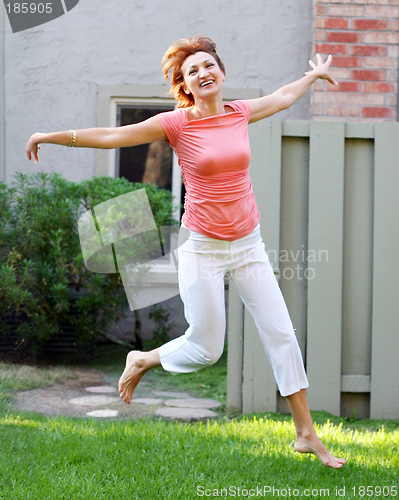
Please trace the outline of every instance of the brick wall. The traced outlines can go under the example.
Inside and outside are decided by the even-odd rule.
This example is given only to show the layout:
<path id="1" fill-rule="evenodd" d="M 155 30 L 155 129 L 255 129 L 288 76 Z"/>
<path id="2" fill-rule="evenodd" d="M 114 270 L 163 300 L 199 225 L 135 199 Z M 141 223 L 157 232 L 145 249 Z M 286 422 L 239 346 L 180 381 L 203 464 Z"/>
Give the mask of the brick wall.
<path id="1" fill-rule="evenodd" d="M 339 82 L 339 86 L 334 86 L 325 81 L 320 80 L 315 83 L 312 92 L 312 120 L 381 121 L 397 121 L 399 38 L 399 0 L 315 0 L 314 53 L 320 53 L 324 60 L 328 54 L 332 55 L 331 75 Z"/>

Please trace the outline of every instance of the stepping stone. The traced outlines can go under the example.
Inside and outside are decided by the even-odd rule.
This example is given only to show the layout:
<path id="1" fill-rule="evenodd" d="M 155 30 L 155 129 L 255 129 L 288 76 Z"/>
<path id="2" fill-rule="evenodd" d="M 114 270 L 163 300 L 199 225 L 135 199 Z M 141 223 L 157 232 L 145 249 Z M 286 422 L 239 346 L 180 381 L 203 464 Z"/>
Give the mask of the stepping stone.
<path id="1" fill-rule="evenodd" d="M 118 411 L 116 410 L 103 409 L 101 410 L 97 410 L 89 412 L 86 413 L 87 416 L 94 417 L 102 418 L 109 417 L 115 417 L 118 415 Z"/>
<path id="2" fill-rule="evenodd" d="M 163 407 L 155 411 L 155 414 L 162 417 L 173 420 L 184 421 L 194 421 L 213 418 L 218 416 L 216 413 L 212 411 L 207 409 L 193 408 L 183 408 Z"/>
<path id="3" fill-rule="evenodd" d="M 165 403 L 166 406 L 176 407 L 183 408 L 192 408 L 192 409 L 196 408 L 200 409 L 201 408 L 206 409 L 213 408 L 217 408 L 221 406 L 221 403 L 218 401 L 210 399 L 191 398 L 189 399 L 176 399 L 166 400 Z"/>
<path id="4" fill-rule="evenodd" d="M 69 400 L 68 402 L 76 405 L 87 406 L 96 406 L 119 402 L 122 400 L 117 397 L 98 395 L 93 396 L 85 396 Z"/>
<path id="5" fill-rule="evenodd" d="M 137 399 L 132 399 L 131 403 L 136 403 L 148 405 L 151 405 L 164 403 L 164 399 L 154 398 L 135 398 Z"/>
<path id="6" fill-rule="evenodd" d="M 159 391 L 156 390 L 152 391 L 152 393 L 157 396 L 161 396 L 168 397 L 176 399 L 192 399 L 192 397 L 182 392 L 164 391 Z"/>
<path id="7" fill-rule="evenodd" d="M 111 393 L 116 392 L 116 388 L 109 386 L 94 386 L 92 387 L 87 387 L 85 390 L 89 392 L 96 393 Z"/>

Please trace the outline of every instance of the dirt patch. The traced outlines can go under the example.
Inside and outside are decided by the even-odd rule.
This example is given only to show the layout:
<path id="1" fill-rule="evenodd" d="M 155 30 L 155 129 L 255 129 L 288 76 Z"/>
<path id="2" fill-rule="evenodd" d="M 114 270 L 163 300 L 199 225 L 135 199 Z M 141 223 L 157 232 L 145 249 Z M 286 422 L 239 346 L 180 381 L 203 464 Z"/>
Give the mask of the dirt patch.
<path id="1" fill-rule="evenodd" d="M 71 403 L 71 400 L 89 396 L 94 394 L 86 390 L 87 387 L 110 385 L 103 372 L 96 370 L 82 370 L 77 371 L 78 379 L 67 379 L 64 383 L 42 388 L 35 389 L 16 393 L 13 403 L 14 408 L 23 411 L 33 412 L 52 417 L 62 415 L 73 417 L 90 418 L 86 413 L 98 410 L 117 410 L 118 412 L 116 419 L 131 419 L 135 420 L 149 415 L 154 413 L 161 405 L 148 405 L 133 403 L 129 405 L 119 398 L 119 393 L 115 384 L 115 392 L 108 395 L 118 398 L 118 400 L 110 403 L 97 405 L 84 405 Z M 154 397 L 145 382 L 141 382 L 138 396 L 143 397 L 148 393 L 148 397 Z"/>

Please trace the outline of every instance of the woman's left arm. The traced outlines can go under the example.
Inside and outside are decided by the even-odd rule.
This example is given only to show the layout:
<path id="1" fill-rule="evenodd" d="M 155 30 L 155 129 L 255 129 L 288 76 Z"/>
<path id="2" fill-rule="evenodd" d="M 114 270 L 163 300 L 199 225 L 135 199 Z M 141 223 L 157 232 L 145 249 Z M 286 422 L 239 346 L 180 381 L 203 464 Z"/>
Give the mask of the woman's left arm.
<path id="1" fill-rule="evenodd" d="M 317 53 L 317 64 L 310 60 L 309 63 L 313 69 L 306 73 L 304 77 L 280 88 L 272 94 L 259 98 L 248 100 L 251 110 L 251 115 L 249 123 L 252 123 L 272 115 L 282 110 L 286 109 L 296 102 L 302 96 L 303 96 L 313 83 L 320 78 L 328 80 L 332 84 L 337 85 L 337 82 L 330 77 L 328 73 L 332 59 L 331 54 L 323 64 L 321 56 Z"/>

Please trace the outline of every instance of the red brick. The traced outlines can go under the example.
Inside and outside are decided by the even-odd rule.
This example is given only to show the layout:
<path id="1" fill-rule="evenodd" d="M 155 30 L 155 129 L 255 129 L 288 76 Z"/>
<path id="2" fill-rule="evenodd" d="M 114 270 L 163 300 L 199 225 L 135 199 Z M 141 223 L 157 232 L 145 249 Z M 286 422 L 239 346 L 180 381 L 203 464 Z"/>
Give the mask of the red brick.
<path id="1" fill-rule="evenodd" d="M 351 75 L 351 79 L 356 80 L 382 81 L 384 81 L 386 76 L 384 70 L 352 70 Z"/>
<path id="2" fill-rule="evenodd" d="M 324 108 L 323 104 L 313 104 L 311 108 L 312 115 L 323 115 L 324 113 Z"/>
<path id="3" fill-rule="evenodd" d="M 351 4 L 353 0 L 317 0 L 322 3 L 344 4 Z"/>
<path id="4" fill-rule="evenodd" d="M 352 55 L 377 56 L 386 56 L 387 52 L 387 48 L 383 46 L 373 45 L 355 45 L 351 47 L 352 51 Z"/>
<path id="5" fill-rule="evenodd" d="M 321 79 L 318 79 L 313 85 L 313 90 L 316 91 L 325 91 L 326 83 L 326 81 Z"/>
<path id="6" fill-rule="evenodd" d="M 398 18 L 399 16 L 399 7 L 385 6 L 377 7 L 379 6 L 366 6 L 365 9 L 365 17 L 370 18 Z"/>
<path id="7" fill-rule="evenodd" d="M 314 92 L 313 98 L 313 102 L 316 103 L 327 103 L 342 104 L 346 104 L 348 101 L 348 94 L 346 93 L 341 93 L 319 92 Z"/>
<path id="8" fill-rule="evenodd" d="M 396 69 L 394 70 L 387 70 L 386 73 L 386 81 L 389 82 L 397 82 L 398 80 L 398 70 Z"/>
<path id="9" fill-rule="evenodd" d="M 361 42 L 361 33 L 353 32 L 328 32 L 327 37 L 327 41 L 329 42 L 350 43 L 357 43 Z"/>
<path id="10" fill-rule="evenodd" d="M 331 5 L 329 7 L 329 15 L 331 16 L 342 17 L 360 17 L 364 16 L 364 7 L 362 6 L 355 6 L 349 5 L 345 6 Z"/>
<path id="11" fill-rule="evenodd" d="M 350 80 L 351 78 L 351 72 L 352 70 L 348 68 L 338 67 L 330 67 L 330 69 L 329 73 L 332 78 L 338 81 L 341 80 Z M 335 88 L 330 85 L 327 86 L 330 88 Z"/>
<path id="12" fill-rule="evenodd" d="M 363 107 L 362 112 L 362 116 L 364 117 L 391 118 L 396 116 L 396 111 L 394 108 L 386 107 Z"/>
<path id="13" fill-rule="evenodd" d="M 372 106 L 380 106 L 385 104 L 385 95 L 376 93 L 370 94 L 362 93 L 360 94 L 349 94 L 349 101 L 348 99 L 349 104 L 358 104 Z"/>
<path id="14" fill-rule="evenodd" d="M 314 27 L 317 28 L 324 29 L 325 27 L 325 23 L 327 18 L 323 17 L 316 17 L 314 21 Z"/>
<path id="15" fill-rule="evenodd" d="M 397 104 L 397 96 L 395 95 L 387 95 L 386 98 L 386 103 L 384 103 L 388 106 L 396 106 Z"/>
<path id="16" fill-rule="evenodd" d="M 327 6 L 321 5 L 316 5 L 316 16 L 325 16 L 327 13 Z"/>
<path id="17" fill-rule="evenodd" d="M 399 20 L 397 19 L 391 19 L 389 23 L 389 29 L 392 31 L 399 31 Z"/>
<path id="18" fill-rule="evenodd" d="M 365 5 L 363 4 L 380 5 L 389 5 L 390 1 L 391 0 L 353 0 L 353 3 L 356 4 L 360 4 Z"/>
<path id="19" fill-rule="evenodd" d="M 361 30 L 386 30 L 388 26 L 388 21 L 386 20 L 364 19 L 354 19 L 353 21 L 353 25 L 354 29 Z"/>
<path id="20" fill-rule="evenodd" d="M 396 68 L 397 66 L 397 59 L 395 58 L 372 57 L 363 57 L 362 60 L 362 66 L 364 69 L 369 68 L 377 69 L 378 68 L 384 68 L 389 69 Z"/>
<path id="21" fill-rule="evenodd" d="M 399 57 L 399 45 L 389 45 L 388 48 L 388 54 L 387 52 L 388 57 L 393 57 L 398 59 Z"/>
<path id="22" fill-rule="evenodd" d="M 382 44 L 399 44 L 399 33 L 391 32 L 365 32 L 363 40 L 365 43 Z"/>
<path id="23" fill-rule="evenodd" d="M 314 31 L 314 41 L 317 42 L 325 42 L 326 40 L 326 30 L 316 29 Z"/>
<path id="24" fill-rule="evenodd" d="M 375 93 L 373 92 L 385 94 L 386 93 L 396 93 L 397 91 L 397 86 L 396 84 L 386 83 L 382 83 L 364 82 L 363 85 L 363 92 L 368 93 Z"/>
<path id="25" fill-rule="evenodd" d="M 328 104 L 330 105 L 326 105 L 326 110 L 325 114 L 331 116 L 345 116 L 347 117 L 360 116 L 361 107 L 357 106 L 353 105 L 354 106 L 346 105 L 338 105 Z"/>
<path id="26" fill-rule="evenodd" d="M 360 58 L 356 57 L 346 57 L 334 56 L 332 63 L 332 66 L 337 67 L 359 67 L 361 66 L 360 62 Z"/>
<path id="27" fill-rule="evenodd" d="M 361 90 L 361 83 L 359 82 L 338 82 L 338 85 L 331 88 L 332 91 L 345 92 L 360 92 Z"/>
<path id="28" fill-rule="evenodd" d="M 324 43 L 322 44 L 316 44 L 315 48 L 316 52 L 320 53 L 321 54 L 333 54 L 348 55 L 349 53 L 349 45 L 342 44 Z"/>
<path id="29" fill-rule="evenodd" d="M 325 21 L 325 28 L 330 29 L 348 29 L 349 27 L 349 20 L 346 18 L 326 18 Z"/>

